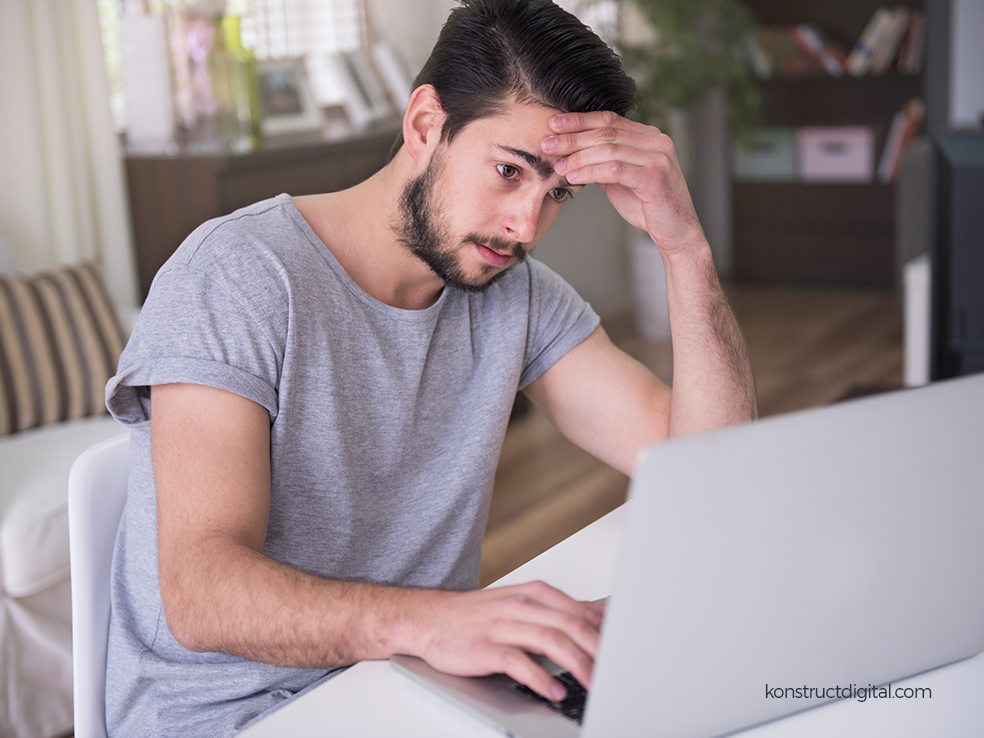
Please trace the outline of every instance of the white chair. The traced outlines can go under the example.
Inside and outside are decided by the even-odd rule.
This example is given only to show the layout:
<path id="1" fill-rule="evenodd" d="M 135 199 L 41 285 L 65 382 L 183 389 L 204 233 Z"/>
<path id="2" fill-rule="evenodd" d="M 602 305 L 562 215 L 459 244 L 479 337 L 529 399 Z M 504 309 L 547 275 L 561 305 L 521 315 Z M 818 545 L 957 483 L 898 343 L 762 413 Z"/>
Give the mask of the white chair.
<path id="1" fill-rule="evenodd" d="M 72 603 L 73 664 L 75 738 L 106 738 L 105 715 L 105 690 L 110 602 L 111 561 L 117 531 L 126 499 L 129 468 L 129 433 L 95 444 L 80 455 L 71 468 L 68 486 L 68 506 Z"/>

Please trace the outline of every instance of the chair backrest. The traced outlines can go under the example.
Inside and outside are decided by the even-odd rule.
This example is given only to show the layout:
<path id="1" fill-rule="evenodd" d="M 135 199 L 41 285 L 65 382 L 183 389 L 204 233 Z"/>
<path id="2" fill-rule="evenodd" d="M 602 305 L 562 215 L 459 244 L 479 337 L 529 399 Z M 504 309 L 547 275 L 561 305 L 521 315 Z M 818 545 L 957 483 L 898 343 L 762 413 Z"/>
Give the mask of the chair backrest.
<path id="1" fill-rule="evenodd" d="M 69 476 L 68 498 L 72 600 L 74 714 L 76 738 L 106 738 L 105 713 L 105 689 L 110 603 L 111 562 L 116 535 L 126 499 L 129 468 L 129 433 L 95 444 L 82 453 L 74 463 Z"/>

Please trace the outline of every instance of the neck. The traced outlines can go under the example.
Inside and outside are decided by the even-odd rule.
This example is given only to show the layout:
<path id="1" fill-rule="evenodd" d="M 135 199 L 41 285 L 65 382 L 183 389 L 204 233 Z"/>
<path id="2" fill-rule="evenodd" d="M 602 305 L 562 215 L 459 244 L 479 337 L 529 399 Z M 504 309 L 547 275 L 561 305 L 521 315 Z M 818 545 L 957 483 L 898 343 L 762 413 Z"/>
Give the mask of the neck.
<path id="1" fill-rule="evenodd" d="M 438 299 L 445 283 L 398 240 L 395 228 L 402 220 L 399 204 L 403 189 L 410 178 L 410 171 L 403 150 L 390 163 L 371 178 L 352 188 L 340 192 L 294 198 L 293 202 L 301 214 L 349 275 L 365 292 L 383 303 L 399 308 L 413 310 L 429 307 Z"/>

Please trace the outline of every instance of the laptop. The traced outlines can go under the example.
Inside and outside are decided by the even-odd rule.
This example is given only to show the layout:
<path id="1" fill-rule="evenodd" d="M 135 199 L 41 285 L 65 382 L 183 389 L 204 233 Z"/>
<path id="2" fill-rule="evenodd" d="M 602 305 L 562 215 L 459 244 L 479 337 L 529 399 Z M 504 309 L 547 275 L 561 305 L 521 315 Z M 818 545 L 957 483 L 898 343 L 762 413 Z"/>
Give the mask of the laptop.
<path id="1" fill-rule="evenodd" d="M 979 653 L 984 641 L 984 374 L 778 417 L 653 446 L 641 454 L 630 490 L 624 533 L 582 725 L 523 694 L 508 677 L 462 678 L 440 674 L 415 657 L 394 657 L 394 669 L 434 689 L 508 735 L 526 738 L 545 736 L 681 736 L 703 738 L 728 734 L 830 701 L 829 686 L 854 690 L 887 684 Z M 825 694 L 796 698 L 790 688 L 822 689 Z"/>

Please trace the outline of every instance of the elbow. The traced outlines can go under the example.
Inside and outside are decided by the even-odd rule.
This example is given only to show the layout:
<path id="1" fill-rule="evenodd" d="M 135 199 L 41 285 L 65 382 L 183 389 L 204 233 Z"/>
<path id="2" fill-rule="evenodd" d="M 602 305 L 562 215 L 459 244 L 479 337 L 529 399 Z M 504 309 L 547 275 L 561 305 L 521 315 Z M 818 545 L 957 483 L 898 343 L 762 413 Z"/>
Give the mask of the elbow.
<path id="1" fill-rule="evenodd" d="M 165 618 L 167 627 L 172 636 L 181 647 L 191 652 L 202 653 L 210 650 L 202 626 L 202 619 L 192 612 L 190 607 L 165 595 L 166 588 L 162 584 L 161 591 Z"/>
<path id="2" fill-rule="evenodd" d="M 207 622 L 203 612 L 204 598 L 200 591 L 197 597 L 183 580 L 181 575 L 168 571 L 167 567 L 161 566 L 159 572 L 161 597 L 166 625 L 172 636 L 179 645 L 187 650 L 198 653 L 215 650 L 209 644 Z M 183 577 L 188 579 L 188 573 Z"/>

